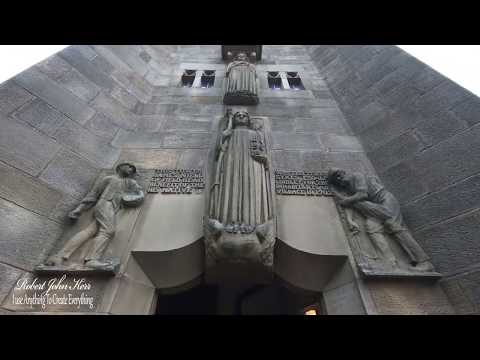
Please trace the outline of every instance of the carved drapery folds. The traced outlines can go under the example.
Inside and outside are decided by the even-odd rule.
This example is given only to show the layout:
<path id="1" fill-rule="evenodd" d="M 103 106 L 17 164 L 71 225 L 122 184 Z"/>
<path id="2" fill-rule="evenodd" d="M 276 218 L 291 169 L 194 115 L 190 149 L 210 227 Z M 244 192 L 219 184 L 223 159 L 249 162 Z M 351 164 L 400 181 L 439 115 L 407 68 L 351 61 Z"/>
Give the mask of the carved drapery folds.
<path id="1" fill-rule="evenodd" d="M 207 264 L 211 265 L 217 262 L 250 262 L 262 264 L 266 266 L 273 266 L 273 247 L 275 239 L 274 208 L 272 193 L 272 181 L 270 169 L 270 158 L 264 118 L 252 118 L 244 111 L 233 113 L 229 110 L 220 124 L 216 147 L 214 151 L 205 225 L 205 235 Z"/>
<path id="2" fill-rule="evenodd" d="M 347 233 L 354 258 L 362 273 L 367 276 L 386 276 L 390 277 L 415 276 L 425 276 L 438 277 L 441 275 L 435 272 L 428 256 L 411 234 L 404 223 L 399 204 L 393 194 L 386 190 L 376 177 L 354 172 L 350 172 L 340 169 L 330 169 L 328 177 L 328 181 L 336 199 L 340 215 Z"/>
<path id="3" fill-rule="evenodd" d="M 246 46 L 238 46 L 234 47 L 222 46 L 222 54 L 225 60 L 229 61 L 226 70 L 224 88 L 225 92 L 224 97 L 224 103 L 228 105 L 254 105 L 258 104 L 257 77 L 255 67 L 255 62 L 258 57 L 258 45 Z M 260 53 L 261 55 L 261 46 Z"/>

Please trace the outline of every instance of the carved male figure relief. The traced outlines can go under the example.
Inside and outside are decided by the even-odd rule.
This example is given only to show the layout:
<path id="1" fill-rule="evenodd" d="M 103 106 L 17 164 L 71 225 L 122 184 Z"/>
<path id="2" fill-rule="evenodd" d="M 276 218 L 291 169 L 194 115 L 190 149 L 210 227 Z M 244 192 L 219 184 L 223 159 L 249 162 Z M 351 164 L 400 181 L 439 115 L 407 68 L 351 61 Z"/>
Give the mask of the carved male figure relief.
<path id="1" fill-rule="evenodd" d="M 77 220 L 83 212 L 87 211 L 93 207 L 93 221 L 84 229 L 80 231 L 67 241 L 63 247 L 58 253 L 51 256 L 44 264 L 48 266 L 55 266 L 62 265 L 64 261 L 67 261 L 78 248 L 90 240 L 90 247 L 83 260 L 84 266 L 95 269 L 102 269 L 112 264 L 108 261 L 102 261 L 101 258 L 103 252 L 115 234 L 116 226 L 116 215 L 122 207 L 134 207 L 140 205 L 144 198 L 144 193 L 141 187 L 133 177 L 136 173 L 136 167 L 129 163 L 121 163 L 116 168 L 116 175 L 106 176 L 98 183 L 92 189 L 75 209 L 69 213 L 69 217 L 73 220 Z"/>
<path id="2" fill-rule="evenodd" d="M 375 177 L 370 177 L 360 173 L 347 171 L 333 167 L 328 173 L 328 181 L 335 196 L 343 208 L 355 210 L 365 218 L 365 228 L 372 242 L 390 266 L 397 267 L 397 261 L 385 237 L 384 232 L 390 233 L 407 255 L 412 269 L 416 271 L 434 271 L 428 256 L 412 236 L 408 229 L 404 225 L 398 201 Z M 347 221 L 351 231 L 359 232 L 359 225 L 353 221 L 350 211 L 346 211 L 347 215 Z"/>
<path id="3" fill-rule="evenodd" d="M 257 86 L 256 80 L 257 78 L 256 72 L 254 64 L 250 63 L 246 54 L 241 52 L 236 55 L 235 60 L 228 64 L 226 71 L 226 81 L 224 101 L 225 104 L 234 105 L 254 105 L 258 103 Z"/>

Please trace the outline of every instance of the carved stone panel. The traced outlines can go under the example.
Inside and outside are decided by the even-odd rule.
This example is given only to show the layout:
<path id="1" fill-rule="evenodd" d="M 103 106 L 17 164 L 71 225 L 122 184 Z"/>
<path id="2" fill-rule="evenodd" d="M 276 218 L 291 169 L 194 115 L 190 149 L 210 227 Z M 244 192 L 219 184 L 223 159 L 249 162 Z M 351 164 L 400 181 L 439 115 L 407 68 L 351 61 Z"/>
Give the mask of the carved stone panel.
<path id="1" fill-rule="evenodd" d="M 220 122 L 216 146 L 212 153 L 211 160 L 206 214 L 204 223 L 205 227 L 205 241 L 207 266 L 222 262 L 233 263 L 256 263 L 270 268 L 273 264 L 273 248 L 275 240 L 275 217 L 271 167 L 269 129 L 268 122 L 265 118 L 257 117 L 250 117 L 247 112 L 241 111 L 233 113 L 229 109 L 224 119 Z"/>
<path id="2" fill-rule="evenodd" d="M 442 275 L 435 271 L 428 256 L 414 238 L 404 223 L 398 201 L 380 182 L 375 176 L 370 176 L 360 173 L 347 171 L 340 169 L 330 169 L 328 176 L 328 182 L 335 197 L 337 206 L 353 255 L 361 273 L 365 276 L 378 277 L 421 277 L 438 278 Z"/>

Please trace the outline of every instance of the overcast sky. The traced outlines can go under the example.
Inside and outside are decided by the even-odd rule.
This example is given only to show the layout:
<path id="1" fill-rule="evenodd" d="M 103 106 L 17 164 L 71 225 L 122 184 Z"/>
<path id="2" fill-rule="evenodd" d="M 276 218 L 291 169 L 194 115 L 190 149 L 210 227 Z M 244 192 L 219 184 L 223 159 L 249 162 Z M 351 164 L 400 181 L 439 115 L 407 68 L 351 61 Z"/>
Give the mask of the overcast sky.
<path id="1" fill-rule="evenodd" d="M 480 63 L 480 45 L 398 45 L 401 48 L 446 76 L 477 95 L 480 96 L 480 73 L 479 69 Z M 0 45 L 0 84 L 33 65 L 66 47 L 66 45 Z"/>

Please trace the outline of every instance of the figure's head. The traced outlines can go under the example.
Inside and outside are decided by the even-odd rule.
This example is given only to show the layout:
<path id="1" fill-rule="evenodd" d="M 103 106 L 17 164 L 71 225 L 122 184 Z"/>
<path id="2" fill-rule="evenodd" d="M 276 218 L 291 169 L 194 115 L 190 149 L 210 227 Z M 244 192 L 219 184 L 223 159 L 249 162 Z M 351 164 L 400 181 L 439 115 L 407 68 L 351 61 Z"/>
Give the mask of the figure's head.
<path id="1" fill-rule="evenodd" d="M 121 177 L 130 177 L 136 174 L 136 168 L 133 164 L 129 163 L 120 163 L 120 164 L 116 166 L 116 170 L 117 174 Z"/>
<path id="2" fill-rule="evenodd" d="M 241 52 L 237 54 L 235 59 L 239 61 L 244 61 L 248 60 L 247 54 L 243 52 Z"/>
<path id="3" fill-rule="evenodd" d="M 327 179 L 328 183 L 334 186 L 342 187 L 346 187 L 347 183 L 347 173 L 345 170 L 337 168 L 330 168 L 328 172 Z"/>
<path id="4" fill-rule="evenodd" d="M 244 111 L 237 111 L 233 116 L 233 125 L 236 126 L 249 126 L 250 124 L 250 118 L 248 112 Z"/>

